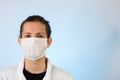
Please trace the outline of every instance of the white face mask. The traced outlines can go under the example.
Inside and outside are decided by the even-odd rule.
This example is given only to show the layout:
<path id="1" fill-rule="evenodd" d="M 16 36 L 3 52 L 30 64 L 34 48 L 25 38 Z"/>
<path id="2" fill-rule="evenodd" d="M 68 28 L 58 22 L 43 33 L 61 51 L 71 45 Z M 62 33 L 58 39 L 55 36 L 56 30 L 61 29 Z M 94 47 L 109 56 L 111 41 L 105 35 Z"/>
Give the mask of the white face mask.
<path id="1" fill-rule="evenodd" d="M 45 51 L 47 47 L 47 38 L 24 38 L 26 39 L 22 39 L 21 42 L 21 47 L 23 50 L 26 58 L 30 59 L 31 60 L 36 60 L 42 58 L 44 55 L 45 57 Z"/>

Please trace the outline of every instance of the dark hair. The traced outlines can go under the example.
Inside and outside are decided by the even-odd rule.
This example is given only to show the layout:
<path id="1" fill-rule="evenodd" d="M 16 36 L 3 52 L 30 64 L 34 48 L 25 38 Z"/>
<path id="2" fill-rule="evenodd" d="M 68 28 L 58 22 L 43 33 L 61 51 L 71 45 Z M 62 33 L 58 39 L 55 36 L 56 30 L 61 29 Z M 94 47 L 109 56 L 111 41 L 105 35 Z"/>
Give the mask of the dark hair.
<path id="1" fill-rule="evenodd" d="M 51 34 L 51 28 L 49 24 L 49 21 L 45 20 L 44 17 L 37 15 L 33 15 L 31 16 L 30 16 L 23 21 L 20 27 L 20 33 L 19 37 L 22 37 L 23 27 L 24 23 L 29 22 L 40 22 L 44 24 L 45 24 L 46 28 L 47 38 L 50 38 Z"/>

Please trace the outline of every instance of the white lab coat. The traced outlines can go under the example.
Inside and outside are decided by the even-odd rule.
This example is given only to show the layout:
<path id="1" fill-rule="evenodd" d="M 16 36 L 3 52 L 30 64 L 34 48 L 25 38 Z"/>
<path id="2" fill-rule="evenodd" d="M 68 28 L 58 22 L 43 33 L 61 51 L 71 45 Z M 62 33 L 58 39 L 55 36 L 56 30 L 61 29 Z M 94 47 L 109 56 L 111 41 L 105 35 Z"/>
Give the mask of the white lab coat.
<path id="1" fill-rule="evenodd" d="M 21 63 L 13 67 L 7 69 L 0 72 L 0 80 L 26 80 L 24 74 L 23 73 L 24 63 L 24 59 Z M 46 74 L 43 79 L 44 80 L 73 80 L 73 78 L 70 74 L 66 72 L 61 69 L 60 69 L 57 67 L 56 67 L 50 63 L 49 59 L 47 65 L 47 70 Z"/>

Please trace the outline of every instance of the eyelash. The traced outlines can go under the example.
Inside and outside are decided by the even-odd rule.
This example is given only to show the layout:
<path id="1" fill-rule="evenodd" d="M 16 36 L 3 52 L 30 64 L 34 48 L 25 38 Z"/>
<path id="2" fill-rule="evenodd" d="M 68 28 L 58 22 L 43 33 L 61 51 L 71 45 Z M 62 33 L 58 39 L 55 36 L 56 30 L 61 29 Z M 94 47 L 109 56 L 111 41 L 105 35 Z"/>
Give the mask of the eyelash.
<path id="1" fill-rule="evenodd" d="M 45 37 L 42 35 L 37 35 L 36 37 L 41 38 Z M 25 35 L 24 37 L 28 38 L 32 37 L 30 35 Z"/>
<path id="2" fill-rule="evenodd" d="M 26 38 L 29 38 L 31 36 L 29 35 L 25 35 Z"/>
<path id="3" fill-rule="evenodd" d="M 45 36 L 42 35 L 40 35 L 36 37 L 42 38 Z"/>

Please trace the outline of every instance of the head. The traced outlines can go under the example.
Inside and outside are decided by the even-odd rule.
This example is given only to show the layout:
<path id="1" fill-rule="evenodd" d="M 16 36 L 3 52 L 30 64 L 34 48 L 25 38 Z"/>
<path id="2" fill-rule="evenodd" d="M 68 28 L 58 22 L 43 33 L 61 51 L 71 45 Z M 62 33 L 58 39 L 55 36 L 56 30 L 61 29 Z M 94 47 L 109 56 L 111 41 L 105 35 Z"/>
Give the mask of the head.
<path id="1" fill-rule="evenodd" d="M 49 47 L 52 41 L 51 36 L 51 28 L 48 21 L 46 20 L 41 16 L 37 15 L 32 15 L 34 16 L 29 16 L 28 18 L 23 21 L 20 27 L 20 34 L 18 40 L 19 44 L 21 44 L 21 39 L 26 38 L 33 38 L 31 37 L 40 38 L 47 38 L 47 47 Z"/>

